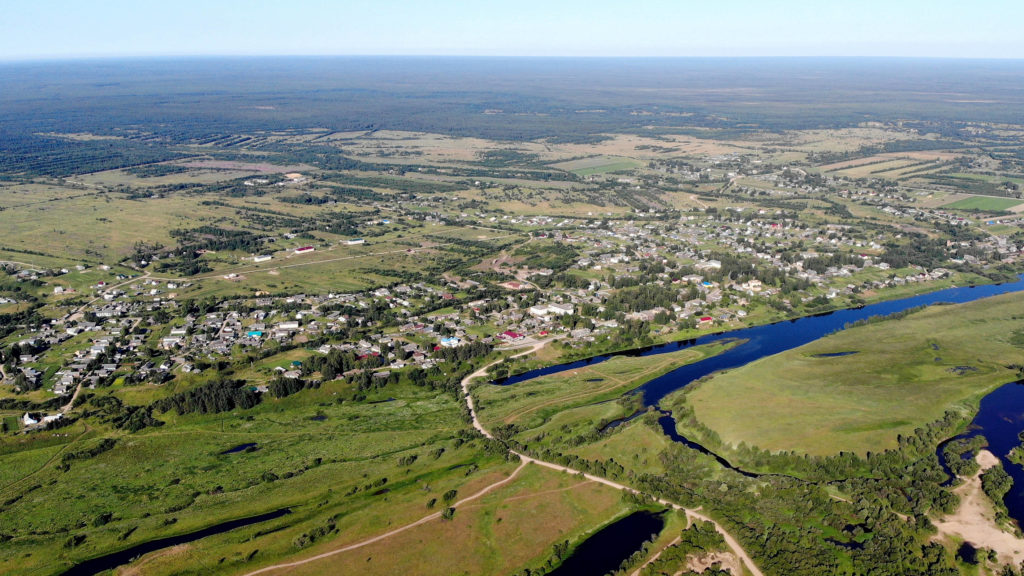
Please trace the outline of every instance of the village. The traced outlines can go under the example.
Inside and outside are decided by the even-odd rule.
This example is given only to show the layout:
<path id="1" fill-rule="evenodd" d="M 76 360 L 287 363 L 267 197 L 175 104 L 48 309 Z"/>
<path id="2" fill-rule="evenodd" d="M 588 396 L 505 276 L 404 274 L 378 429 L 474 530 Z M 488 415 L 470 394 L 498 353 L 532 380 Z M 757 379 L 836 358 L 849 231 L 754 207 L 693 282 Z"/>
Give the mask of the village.
<path id="1" fill-rule="evenodd" d="M 180 301 L 175 293 L 202 279 L 157 279 L 143 269 L 134 277 L 119 273 L 88 288 L 89 303 L 47 323 L 21 327 L 6 358 L 3 382 L 19 393 L 42 389 L 70 399 L 80 390 L 126 383 L 160 385 L 179 375 L 219 369 L 235 358 L 272 358 L 286 350 L 305 349 L 320 355 L 339 350 L 373 362 L 338 377 L 351 377 L 366 370 L 378 379 L 407 368 L 430 370 L 445 362 L 442 351 L 476 343 L 500 350 L 556 338 L 567 354 L 577 356 L 629 345 L 686 338 L 804 314 L 861 305 L 890 291 L 966 279 L 965 273 L 1018 262 L 1020 248 L 1005 236 L 979 233 L 941 243 L 941 256 L 895 258 L 891 242 L 923 225 L 976 228 L 979 224 L 954 211 L 916 207 L 914 197 L 901 193 L 881 194 L 870 188 L 848 188 L 838 196 L 876 211 L 892 221 L 887 227 L 813 219 L 785 207 L 754 207 L 744 204 L 681 211 L 636 210 L 636 218 L 517 216 L 481 210 L 451 214 L 428 212 L 426 219 L 466 226 L 497 226 L 521 229 L 528 241 L 566 247 L 575 257 L 557 270 L 519 264 L 514 258 L 493 259 L 489 271 L 507 278 L 479 281 L 468 275 L 448 275 L 440 282 L 395 283 L 363 292 L 241 297 L 212 301 Z M 312 253 L 324 245 L 304 244 L 280 253 L 255 254 L 248 259 L 256 264 Z M 41 271 L 8 265 L 8 272 L 20 281 L 42 282 L 73 271 Z M 23 416 L 26 431 L 53 425 L 72 404 L 53 413 Z M 277 366 L 265 379 L 310 377 L 300 361 Z M 803 186 L 792 193 L 819 194 L 823 188 Z M 341 240 L 341 247 L 364 245 L 364 238 Z M 222 278 L 238 282 L 245 276 L 231 272 Z M 422 208 L 438 209 L 432 199 L 416 207 Z M 53 290 L 55 296 L 66 295 L 59 284 Z M 266 391 L 266 382 L 255 382 L 257 390 Z M 780 177 L 760 175 L 772 183 Z"/>

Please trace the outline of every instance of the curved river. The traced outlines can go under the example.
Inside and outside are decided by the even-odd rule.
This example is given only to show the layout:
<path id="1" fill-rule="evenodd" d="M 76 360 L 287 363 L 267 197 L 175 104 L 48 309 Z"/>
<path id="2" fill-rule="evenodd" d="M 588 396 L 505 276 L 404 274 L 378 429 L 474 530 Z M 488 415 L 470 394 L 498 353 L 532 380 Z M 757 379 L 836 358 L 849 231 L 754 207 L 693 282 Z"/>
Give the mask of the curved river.
<path id="1" fill-rule="evenodd" d="M 955 287 L 901 299 L 882 302 L 852 309 L 847 309 L 759 326 L 706 335 L 693 339 L 591 358 L 529 371 L 494 382 L 500 385 L 510 385 L 541 376 L 603 362 L 617 355 L 644 356 L 661 354 L 693 346 L 725 340 L 738 340 L 745 341 L 721 354 L 680 368 L 648 382 L 639 388 L 648 404 L 656 406 L 666 395 L 685 386 L 693 381 L 721 370 L 739 367 L 760 358 L 801 346 L 844 328 L 847 324 L 875 316 L 884 316 L 920 306 L 942 303 L 964 303 L 991 296 L 1024 290 L 1024 274 L 1016 282 L 969 287 Z"/>
<path id="2" fill-rule="evenodd" d="M 761 358 L 798 347 L 840 330 L 848 324 L 874 316 L 884 316 L 920 306 L 942 303 L 965 303 L 992 296 L 1024 291 L 1024 274 L 1016 282 L 1002 284 L 951 288 L 901 299 L 882 302 L 854 309 L 848 309 L 766 325 L 707 335 L 694 339 L 592 358 L 530 371 L 494 383 L 501 385 L 510 385 L 540 376 L 602 362 L 616 355 L 646 356 L 669 352 L 692 346 L 730 339 L 741 340 L 740 344 L 716 356 L 682 367 L 650 381 L 638 388 L 649 405 L 656 406 L 667 395 L 701 378 L 722 370 L 738 367 Z M 1024 470 L 1005 461 L 1005 452 L 1018 442 L 1017 435 L 1024 427 L 1024 385 L 1009 384 L 994 392 L 982 401 L 981 409 L 972 426 L 972 430 L 984 434 L 1015 480 L 1014 489 L 1005 497 L 1012 516 L 1024 526 Z M 668 414 L 662 416 L 662 428 L 674 440 L 683 442 L 700 450 L 707 450 L 676 433 L 674 422 Z M 1004 412 L 1012 406 L 1012 417 Z M 719 457 L 724 466 L 733 467 Z"/>

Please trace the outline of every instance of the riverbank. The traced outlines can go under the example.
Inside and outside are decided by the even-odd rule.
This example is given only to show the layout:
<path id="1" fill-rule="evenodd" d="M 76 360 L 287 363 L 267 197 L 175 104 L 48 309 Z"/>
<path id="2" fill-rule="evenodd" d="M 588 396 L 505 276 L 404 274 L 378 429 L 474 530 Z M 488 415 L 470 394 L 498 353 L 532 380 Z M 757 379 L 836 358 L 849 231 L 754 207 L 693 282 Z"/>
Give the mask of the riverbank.
<path id="1" fill-rule="evenodd" d="M 922 309 L 904 317 L 857 326 L 756 361 L 714 377 L 687 391 L 684 398 L 696 421 L 717 433 L 724 447 L 744 444 L 773 452 L 785 450 L 825 457 L 842 451 L 860 454 L 898 448 L 898 437 L 913 435 L 915 429 L 942 419 L 949 410 L 959 413 L 966 422 L 977 412 L 980 399 L 1007 382 L 1018 378 L 1014 365 L 1024 365 L 1024 350 L 1011 342 L 1013 332 L 1021 327 L 1017 318 L 1024 317 L 1024 299 L 1014 295 L 1002 295 L 975 302 Z"/>

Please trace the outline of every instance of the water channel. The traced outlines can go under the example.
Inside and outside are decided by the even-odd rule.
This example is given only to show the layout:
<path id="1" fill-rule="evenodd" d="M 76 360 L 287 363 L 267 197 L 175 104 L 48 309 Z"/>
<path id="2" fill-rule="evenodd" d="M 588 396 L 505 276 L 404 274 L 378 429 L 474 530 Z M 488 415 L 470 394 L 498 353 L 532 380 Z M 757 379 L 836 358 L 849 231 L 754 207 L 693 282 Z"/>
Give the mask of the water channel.
<path id="1" fill-rule="evenodd" d="M 210 536 L 247 526 L 279 518 L 292 512 L 286 508 L 255 516 L 232 520 L 190 533 L 148 541 L 124 550 L 91 559 L 76 565 L 63 572 L 60 576 L 90 576 L 119 567 L 132 561 L 139 556 L 165 548 L 195 541 Z"/>

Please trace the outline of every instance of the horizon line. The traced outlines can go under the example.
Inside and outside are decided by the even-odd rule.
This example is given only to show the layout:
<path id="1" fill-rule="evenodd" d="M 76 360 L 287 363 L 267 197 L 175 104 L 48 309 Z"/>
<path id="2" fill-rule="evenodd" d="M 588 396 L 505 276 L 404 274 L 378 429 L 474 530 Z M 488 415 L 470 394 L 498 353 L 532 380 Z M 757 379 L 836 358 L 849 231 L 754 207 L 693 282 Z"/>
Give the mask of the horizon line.
<path id="1" fill-rule="evenodd" d="M 0 57 L 0 64 L 30 64 L 88 62 L 199 60 L 228 59 L 238 60 L 247 59 L 472 59 L 483 60 L 490 59 L 513 60 L 619 60 L 623 61 L 658 60 L 862 60 L 880 60 L 953 61 L 1024 62 L 1024 57 L 1012 56 L 944 56 L 878 55 L 617 55 L 544 55 L 456 54 L 284 54 L 153 54 L 36 56 L 8 58 Z"/>

